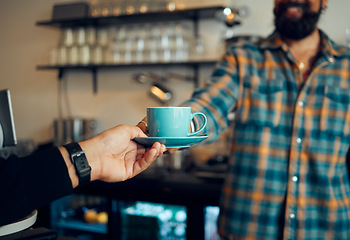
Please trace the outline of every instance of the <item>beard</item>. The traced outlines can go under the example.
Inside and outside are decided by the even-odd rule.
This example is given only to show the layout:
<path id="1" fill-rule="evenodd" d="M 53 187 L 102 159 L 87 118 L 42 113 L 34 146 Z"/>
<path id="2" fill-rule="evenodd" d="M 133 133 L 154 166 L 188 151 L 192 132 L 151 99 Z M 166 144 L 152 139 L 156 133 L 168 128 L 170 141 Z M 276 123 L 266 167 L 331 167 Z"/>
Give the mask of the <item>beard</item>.
<path id="1" fill-rule="evenodd" d="M 304 38 L 308 36 L 316 29 L 318 20 L 320 19 L 321 11 L 316 12 L 312 12 L 310 8 L 310 4 L 306 2 L 307 3 L 293 2 L 288 2 L 286 3 L 281 3 L 274 9 L 274 13 L 275 17 L 274 21 L 276 29 L 281 35 L 289 39 L 295 40 L 299 40 Z M 287 8 L 292 6 L 300 7 L 302 9 L 303 13 L 301 17 L 297 19 L 295 18 L 289 18 L 285 15 Z"/>

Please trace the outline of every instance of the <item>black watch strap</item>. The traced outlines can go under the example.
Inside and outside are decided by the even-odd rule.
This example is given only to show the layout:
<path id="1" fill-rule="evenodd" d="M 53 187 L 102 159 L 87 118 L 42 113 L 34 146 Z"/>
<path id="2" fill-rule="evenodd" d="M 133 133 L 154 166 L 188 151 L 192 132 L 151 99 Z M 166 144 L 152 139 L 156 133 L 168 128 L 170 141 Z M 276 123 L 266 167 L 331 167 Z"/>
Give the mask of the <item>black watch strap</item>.
<path id="1" fill-rule="evenodd" d="M 91 174 L 91 168 L 88 163 L 86 156 L 84 152 L 81 148 L 79 144 L 76 142 L 75 142 L 64 145 L 70 155 L 70 157 L 72 162 L 75 167 L 77 175 L 79 179 L 79 185 L 82 185 L 86 183 L 90 182 Z"/>

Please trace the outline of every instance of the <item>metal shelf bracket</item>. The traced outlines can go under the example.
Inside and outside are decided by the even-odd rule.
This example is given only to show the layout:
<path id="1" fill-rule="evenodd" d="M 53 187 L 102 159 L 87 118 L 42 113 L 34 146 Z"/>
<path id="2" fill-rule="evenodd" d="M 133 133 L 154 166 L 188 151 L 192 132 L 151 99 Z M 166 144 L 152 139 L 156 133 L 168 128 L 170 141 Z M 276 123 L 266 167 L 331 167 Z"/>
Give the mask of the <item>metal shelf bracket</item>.
<path id="1" fill-rule="evenodd" d="M 97 87 L 98 89 L 97 80 L 97 68 L 93 68 L 91 69 L 92 73 L 93 89 L 93 93 L 96 94 L 97 94 Z"/>

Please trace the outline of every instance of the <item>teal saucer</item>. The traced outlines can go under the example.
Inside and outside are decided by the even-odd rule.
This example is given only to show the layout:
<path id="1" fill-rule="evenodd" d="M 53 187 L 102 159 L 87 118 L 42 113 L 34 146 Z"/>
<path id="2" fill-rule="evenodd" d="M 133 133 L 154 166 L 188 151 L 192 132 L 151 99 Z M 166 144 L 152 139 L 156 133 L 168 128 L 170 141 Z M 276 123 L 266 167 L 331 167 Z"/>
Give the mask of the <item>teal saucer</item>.
<path id="1" fill-rule="evenodd" d="M 151 147 L 155 142 L 158 142 L 163 144 L 168 148 L 188 148 L 197 143 L 204 141 L 209 136 L 205 135 L 197 135 L 199 136 L 181 137 L 137 137 L 133 139 L 136 142 L 147 147 Z"/>

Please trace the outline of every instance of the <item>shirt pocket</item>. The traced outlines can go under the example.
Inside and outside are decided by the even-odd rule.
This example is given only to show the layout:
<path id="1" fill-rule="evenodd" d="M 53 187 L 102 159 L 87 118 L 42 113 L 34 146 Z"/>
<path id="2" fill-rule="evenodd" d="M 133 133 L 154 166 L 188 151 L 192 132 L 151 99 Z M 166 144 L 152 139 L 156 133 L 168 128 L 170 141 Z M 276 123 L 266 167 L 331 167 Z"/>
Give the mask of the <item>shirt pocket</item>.
<path id="1" fill-rule="evenodd" d="M 257 79 L 244 82 L 244 89 L 242 97 L 242 104 L 240 110 L 242 122 L 250 124 L 263 126 L 274 127 L 278 126 L 280 120 L 282 108 L 282 104 L 283 82 L 279 80 L 273 79 Z"/>
<path id="2" fill-rule="evenodd" d="M 340 136 L 347 136 L 349 133 L 349 124 L 350 118 L 349 111 L 350 97 L 350 93 L 349 89 L 345 89 L 340 87 L 334 86 L 324 86 L 324 96 L 320 116 L 320 130 L 329 134 Z"/>

